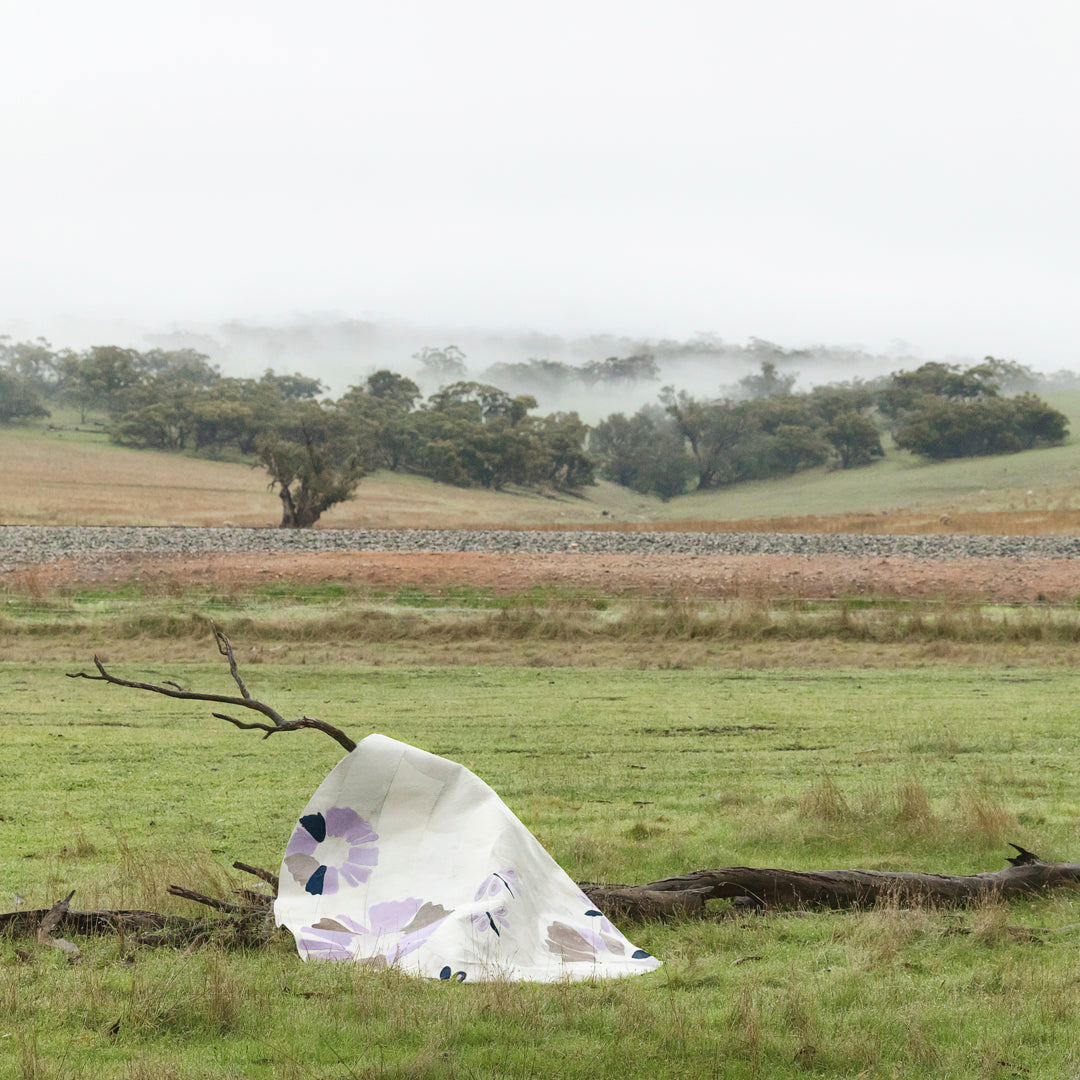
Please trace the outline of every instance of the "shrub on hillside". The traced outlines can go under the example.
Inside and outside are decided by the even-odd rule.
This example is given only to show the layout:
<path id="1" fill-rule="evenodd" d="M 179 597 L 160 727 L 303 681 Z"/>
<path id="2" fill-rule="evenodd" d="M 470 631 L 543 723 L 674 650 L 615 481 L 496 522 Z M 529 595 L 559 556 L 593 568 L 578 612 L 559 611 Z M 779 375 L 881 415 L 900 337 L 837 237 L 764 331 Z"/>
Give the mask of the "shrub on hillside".
<path id="1" fill-rule="evenodd" d="M 990 397 L 958 400 L 929 395 L 919 398 L 901 417 L 893 431 L 896 446 L 935 460 L 1015 452 L 1041 445 L 1060 443 L 1068 433 L 1068 418 L 1030 393 L 1013 398 Z"/>
<path id="2" fill-rule="evenodd" d="M 0 422 L 10 422 L 14 420 L 45 417 L 50 415 L 31 385 L 27 380 L 11 372 L 0 369 Z"/>

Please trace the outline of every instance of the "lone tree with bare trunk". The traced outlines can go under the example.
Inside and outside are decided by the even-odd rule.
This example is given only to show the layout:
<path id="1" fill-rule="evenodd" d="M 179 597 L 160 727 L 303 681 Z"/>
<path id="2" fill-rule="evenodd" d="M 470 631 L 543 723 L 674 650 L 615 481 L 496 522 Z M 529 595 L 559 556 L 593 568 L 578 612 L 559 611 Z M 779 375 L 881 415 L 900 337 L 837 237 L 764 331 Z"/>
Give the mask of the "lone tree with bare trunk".
<path id="1" fill-rule="evenodd" d="M 313 526 L 327 509 L 351 498 L 363 477 L 372 468 L 364 452 L 364 445 L 351 430 L 348 417 L 338 405 L 307 400 L 289 405 L 277 423 L 258 437 L 256 447 L 259 459 L 270 475 L 270 488 L 277 490 L 283 509 L 281 528 L 301 528 Z"/>

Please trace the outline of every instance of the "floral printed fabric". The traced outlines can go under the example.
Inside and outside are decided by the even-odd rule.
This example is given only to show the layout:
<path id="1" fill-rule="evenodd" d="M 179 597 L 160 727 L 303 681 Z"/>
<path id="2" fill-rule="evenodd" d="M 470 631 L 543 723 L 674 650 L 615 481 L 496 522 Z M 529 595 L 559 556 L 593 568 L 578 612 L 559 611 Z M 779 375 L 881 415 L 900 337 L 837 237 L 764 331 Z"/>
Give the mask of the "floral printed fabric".
<path id="1" fill-rule="evenodd" d="M 457 981 L 502 979 L 548 981 L 638 974 L 657 968 L 659 961 L 631 944 L 588 900 L 489 786 L 463 766 L 380 735 L 370 735 L 331 772 L 302 814 L 285 851 L 275 912 L 278 924 L 290 928 L 303 959 L 350 961 L 380 967 L 392 965 L 418 975 Z"/>

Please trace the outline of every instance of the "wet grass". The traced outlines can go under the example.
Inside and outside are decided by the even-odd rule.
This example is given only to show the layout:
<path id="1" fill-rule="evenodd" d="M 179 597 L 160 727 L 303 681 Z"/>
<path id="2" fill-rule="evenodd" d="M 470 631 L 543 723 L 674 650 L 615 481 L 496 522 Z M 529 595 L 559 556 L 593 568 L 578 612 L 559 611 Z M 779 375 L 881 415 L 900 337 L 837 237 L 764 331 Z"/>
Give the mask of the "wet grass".
<path id="1" fill-rule="evenodd" d="M 142 1067 L 175 1076 L 582 1076 L 600 1073 L 757 1076 L 869 1070 L 868 1075 L 989 1075 L 1070 1068 L 1077 1040 L 1077 988 L 1070 936 L 1022 941 L 1008 927 L 1050 928 L 1078 921 L 1067 897 L 960 914 L 883 911 L 639 927 L 634 936 L 667 961 L 659 974 L 623 983 L 578 987 L 487 986 L 452 990 L 395 976 L 297 962 L 287 940 L 259 952 L 150 950 L 108 940 L 80 942 L 86 957 L 78 966 L 18 941 L 0 945 L 0 1000 L 12 1030 L 0 1046 L 0 1066 L 13 1075 L 134 1075 Z M 370 726 L 466 762 L 494 785 L 570 872 L 580 878 L 640 881 L 706 865 L 864 866 L 966 872 L 1000 866 L 1007 839 L 1062 859 L 1074 854 L 1080 790 L 1070 674 L 1058 671 L 962 670 L 748 672 L 495 668 L 320 669 L 263 665 L 252 688 L 288 713 L 313 712 L 362 736 Z M 163 892 L 164 883 L 229 886 L 224 868 L 235 858 L 275 865 L 295 814 L 339 753 L 317 734 L 258 741 L 208 719 L 205 709 L 63 678 L 62 667 L 45 663 L 32 669 L 0 665 L 0 692 L 8 748 L 0 819 L 0 896 L 43 907 L 73 886 L 84 905 L 183 907 Z M 126 674 L 221 689 L 228 683 L 222 666 L 159 665 Z"/>
<path id="2" fill-rule="evenodd" d="M 117 675 L 225 693 L 234 691 L 224 662 L 185 662 L 184 649 L 213 657 L 202 603 L 230 626 L 251 692 L 289 715 L 313 714 L 360 737 L 374 729 L 465 763 L 494 787 L 575 879 L 640 882 L 711 865 L 745 865 L 976 872 L 1001 867 L 1010 840 L 1055 860 L 1080 858 L 1080 736 L 1075 723 L 1075 674 L 1064 664 L 1034 667 L 1023 643 L 999 644 L 1000 663 L 920 661 L 889 642 L 863 666 L 839 665 L 835 638 L 821 638 L 832 662 L 801 666 L 803 641 L 771 640 L 776 664 L 756 669 L 727 665 L 679 665 L 701 622 L 722 614 L 676 604 L 638 605 L 554 592 L 504 599 L 471 593 L 371 596 L 335 587 L 202 597 L 103 592 L 47 596 L 5 616 L 4 646 L 27 639 L 76 661 L 0 662 L 0 909 L 47 906 L 74 887 L 77 906 L 143 906 L 192 914 L 196 909 L 164 892 L 169 882 L 224 893 L 238 885 L 234 859 L 275 867 L 296 816 L 341 751 L 315 731 L 261 739 L 210 718 L 209 708 L 64 677 L 101 651 Z M 666 961 L 660 971 L 640 979 L 570 986 L 436 984 L 338 965 L 301 964 L 287 935 L 253 951 L 212 943 L 192 950 L 152 949 L 119 939 L 79 939 L 79 963 L 26 939 L 0 939 L 0 1077 L 533 1077 L 1070 1076 L 1080 1070 L 1080 985 L 1074 961 L 1080 898 L 1067 894 L 961 912 L 895 910 L 736 917 L 629 928 L 634 941 Z M 514 663 L 488 663 L 485 638 L 455 642 L 455 665 L 369 664 L 356 649 L 345 663 L 311 663 L 314 645 L 284 646 L 308 662 L 274 663 L 273 645 L 292 625 L 354 634 L 382 610 L 381 633 L 481 619 L 505 635 Z M 573 631 L 634 619 L 602 647 L 570 638 L 569 649 L 604 664 L 532 665 L 536 641 L 508 636 L 555 611 Z M 750 612 L 757 620 L 912 619 L 910 605 L 862 601 L 839 605 L 792 605 Z M 1069 610 L 981 609 L 988 624 L 1021 619 L 1071 621 Z"/>

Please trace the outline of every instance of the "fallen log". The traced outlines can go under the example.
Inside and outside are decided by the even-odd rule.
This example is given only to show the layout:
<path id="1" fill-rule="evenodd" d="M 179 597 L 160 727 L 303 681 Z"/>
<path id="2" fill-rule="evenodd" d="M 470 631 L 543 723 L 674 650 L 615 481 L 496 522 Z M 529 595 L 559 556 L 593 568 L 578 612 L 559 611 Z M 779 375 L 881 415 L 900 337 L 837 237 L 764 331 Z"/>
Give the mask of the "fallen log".
<path id="1" fill-rule="evenodd" d="M 132 939 L 135 943 L 151 945 L 180 945 L 209 939 L 226 940 L 245 945 L 264 944 L 270 935 L 274 896 L 247 889 L 235 890 L 244 901 L 240 903 L 214 898 L 179 885 L 168 885 L 169 894 L 201 904 L 222 914 L 218 917 L 192 917 L 137 909 L 79 910 L 69 908 L 73 892 L 50 909 L 34 909 L 0 913 L 0 934 L 11 936 L 36 936 L 39 943 L 78 952 L 68 941 L 53 937 L 55 930 L 82 935 L 114 934 Z M 236 862 L 235 867 L 273 883 L 276 894 L 276 876 L 267 870 Z"/>
<path id="2" fill-rule="evenodd" d="M 637 886 L 582 884 L 582 888 L 598 908 L 612 918 L 653 919 L 675 914 L 703 915 L 708 900 L 729 899 L 762 909 L 819 908 L 839 909 L 872 907 L 886 902 L 913 906 L 963 906 L 991 899 L 1009 900 L 1023 895 L 1080 887 L 1080 864 L 1048 862 L 1016 845 L 1017 854 L 1003 870 L 970 875 L 950 875 L 862 870 L 811 871 L 742 867 L 727 867 L 702 870 Z"/>
<path id="3" fill-rule="evenodd" d="M 86 910 L 68 909 L 63 912 L 50 928 L 85 936 L 109 933 L 125 935 L 167 929 L 186 931 L 196 924 L 204 925 L 207 920 L 143 910 Z M 56 909 L 23 910 L 0 913 L 0 933 L 14 936 L 37 935 L 42 924 Z"/>
<path id="4" fill-rule="evenodd" d="M 965 906 L 989 900 L 1008 900 L 1056 890 L 1080 888 L 1080 864 L 1048 862 L 1014 844 L 1018 853 L 1005 869 L 971 875 L 949 875 L 861 870 L 811 871 L 741 867 L 706 869 L 637 886 L 579 883 L 591 902 L 612 920 L 660 921 L 709 917 L 708 900 L 730 899 L 743 909 L 757 910 L 870 908 L 882 904 L 939 907 Z M 198 918 L 143 910 L 70 910 L 70 896 L 52 908 L 0 913 L 0 935 L 35 936 L 46 945 L 55 931 L 84 935 L 109 933 L 128 936 L 137 943 L 178 945 L 213 938 L 251 945 L 266 944 L 273 932 L 273 895 L 237 889 L 244 903 L 216 899 L 180 886 L 169 886 L 168 891 L 217 911 L 219 916 Z M 233 865 L 268 882 L 277 881 L 271 872 L 242 863 Z"/>

